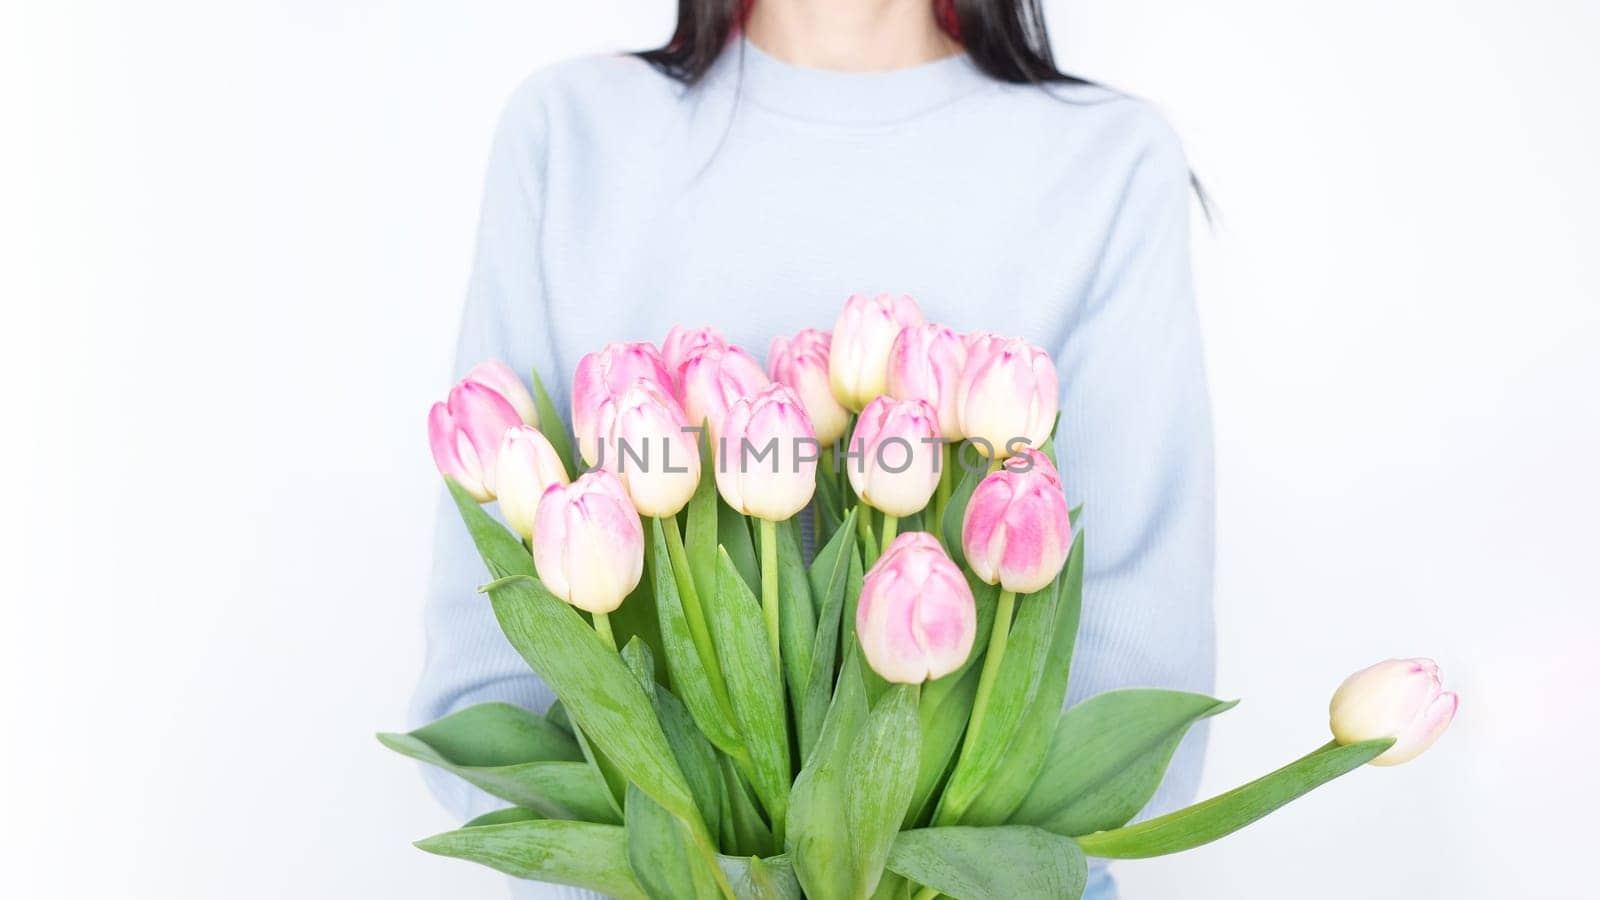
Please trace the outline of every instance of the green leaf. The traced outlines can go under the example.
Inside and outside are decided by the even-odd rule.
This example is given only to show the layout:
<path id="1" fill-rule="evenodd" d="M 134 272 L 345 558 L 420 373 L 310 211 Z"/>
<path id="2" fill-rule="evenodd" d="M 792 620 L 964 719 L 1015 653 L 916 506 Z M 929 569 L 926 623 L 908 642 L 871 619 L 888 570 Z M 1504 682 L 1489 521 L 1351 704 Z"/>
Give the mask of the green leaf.
<path id="1" fill-rule="evenodd" d="M 411 732 L 412 736 L 426 743 L 442 756 L 459 765 L 472 766 L 500 766 L 535 761 L 582 760 L 581 753 L 571 735 L 544 717 L 510 703 L 488 702 L 467 707 Z"/>
<path id="2" fill-rule="evenodd" d="M 677 900 L 681 898 L 715 897 L 718 893 L 714 870 L 715 862 L 693 847 L 692 837 L 685 833 L 683 824 L 647 796 L 635 785 L 629 784 L 626 797 L 625 816 L 627 861 L 639 883 L 653 900 Z"/>
<path id="3" fill-rule="evenodd" d="M 727 554 L 751 591 L 758 594 L 760 590 L 759 565 L 750 529 L 752 521 L 725 504 L 718 502 L 719 509 L 717 538 L 722 550 Z"/>
<path id="4" fill-rule="evenodd" d="M 791 520 L 777 525 L 778 572 L 781 655 L 790 696 L 793 700 L 795 721 L 802 721 L 808 699 L 808 683 L 815 648 L 816 612 L 796 530 L 796 522 Z"/>
<path id="5" fill-rule="evenodd" d="M 857 569 L 859 581 L 859 563 L 856 557 L 854 523 L 858 510 L 851 510 L 830 540 L 817 554 L 808 573 L 811 595 L 820 607 L 818 616 L 803 702 L 796 705 L 801 760 L 807 760 L 820 735 L 832 693 L 840 643 L 842 611 L 847 604 L 846 594 L 852 567 Z"/>
<path id="6" fill-rule="evenodd" d="M 739 900 L 805 900 L 787 855 L 770 858 L 721 856 L 719 861 L 733 886 L 735 897 Z"/>
<path id="7" fill-rule="evenodd" d="M 1059 593 L 1054 616 L 1053 631 L 1036 695 L 1027 709 L 1014 737 L 982 791 L 962 817 L 964 824 L 993 825 L 1003 823 L 1024 800 L 1042 768 L 1065 701 L 1069 672 L 1080 616 L 1083 575 L 1083 534 L 1079 532 L 1059 580 Z"/>
<path id="8" fill-rule="evenodd" d="M 965 441 L 956 446 L 956 458 L 963 474 L 951 495 L 949 504 L 946 508 L 940 530 L 945 546 L 953 560 L 960 566 L 965 567 L 965 560 L 961 538 L 961 532 L 966 509 L 977 486 L 988 473 L 984 467 L 969 468 L 960 461 L 965 458 L 977 457 L 976 451 Z M 980 462 L 988 462 L 979 457 Z"/>
<path id="9" fill-rule="evenodd" d="M 1062 835 L 1077 836 L 1121 826 L 1133 818 L 1152 798 L 1178 745 L 1194 723 L 1232 708 L 1238 702 L 1224 702 L 1204 695 L 1153 689 L 1129 689 L 1100 694 L 1074 706 L 1059 717 L 1044 763 L 1021 806 L 1009 817 L 1013 823 L 1037 825 Z"/>
<path id="10" fill-rule="evenodd" d="M 1054 636 L 1055 615 L 1061 577 L 1040 591 L 1016 598 L 1017 610 L 1010 633 L 1010 640 L 989 698 L 988 710 L 981 732 L 971 744 L 963 749 L 941 799 L 939 823 L 966 822 L 963 814 L 980 795 L 998 771 L 1001 760 L 1017 732 L 1024 714 L 1038 694 Z"/>
<path id="11" fill-rule="evenodd" d="M 1081 896 L 1087 882 L 1087 864 L 1083 853 L 1069 839 L 1027 826 L 949 827 L 906 831 L 897 836 L 887 867 L 906 878 L 962 900 L 1075 900 Z"/>
<path id="12" fill-rule="evenodd" d="M 576 822 L 535 820 L 466 828 L 444 833 L 416 842 L 416 847 L 434 854 L 473 861 L 518 878 L 575 886 L 625 900 L 646 900 L 647 896 L 628 867 L 625 832 L 621 826 Z"/>
<path id="13" fill-rule="evenodd" d="M 933 695 L 930 685 L 924 685 L 922 701 L 920 705 L 921 748 L 917 786 L 903 826 L 908 828 L 925 821 L 930 813 L 939 787 L 949 773 L 956 751 L 960 745 L 971 711 L 981 673 L 980 669 L 972 668 L 962 673 L 952 673 L 955 680 L 951 688 Z"/>
<path id="14" fill-rule="evenodd" d="M 545 818 L 534 811 L 523 807 L 509 807 L 503 809 L 490 812 L 474 818 L 465 823 L 461 828 L 467 828 L 516 822 L 539 820 Z"/>
<path id="15" fill-rule="evenodd" d="M 809 898 L 852 897 L 856 881 L 855 857 L 847 829 L 845 796 L 853 786 L 848 783 L 851 749 L 869 714 L 866 693 L 860 674 L 860 654 L 852 646 L 840 671 L 837 687 L 816 746 L 794 782 L 788 825 L 789 852 L 797 877 Z"/>
<path id="16" fill-rule="evenodd" d="M 1214 841 L 1250 824 L 1317 787 L 1364 764 L 1386 751 L 1395 742 L 1390 737 L 1343 746 L 1331 743 L 1284 767 L 1224 794 L 1167 815 L 1132 825 L 1075 838 L 1086 854 L 1106 858 L 1146 858 L 1180 852 Z"/>
<path id="17" fill-rule="evenodd" d="M 451 489 L 463 518 L 492 574 L 501 583 L 489 591 L 493 609 L 507 638 L 539 676 L 549 685 L 581 732 L 600 747 L 625 777 L 685 823 L 698 823 L 698 812 L 692 793 L 677 766 L 652 705 L 618 655 L 610 650 L 575 610 L 549 593 L 535 578 L 507 579 L 511 575 L 532 575 L 532 560 L 519 541 L 488 516 L 470 496 L 452 482 Z"/>
<path id="18" fill-rule="evenodd" d="M 763 818 L 749 782 L 734 763 L 726 755 L 717 758 L 723 786 L 722 849 L 739 854 L 756 855 L 774 852 L 775 848 L 772 830 Z"/>
<path id="19" fill-rule="evenodd" d="M 534 401 L 540 424 L 540 430 L 550 442 L 569 477 L 575 477 L 578 473 L 573 445 L 570 434 L 546 390 L 538 372 L 536 368 L 531 373 Z"/>
<path id="20" fill-rule="evenodd" d="M 652 546 L 650 556 L 652 582 L 655 588 L 662 644 L 673 684 L 682 695 L 682 701 L 703 733 L 720 749 L 734 755 L 745 756 L 744 742 L 732 720 L 732 712 L 716 694 L 694 640 L 670 564 L 661 520 L 650 520 Z"/>
<path id="21" fill-rule="evenodd" d="M 707 612 L 719 657 L 727 680 L 731 703 L 749 754 L 750 771 L 746 773 L 768 813 L 775 821 L 783 819 L 787 805 L 791 772 L 787 721 L 778 666 L 767 639 L 761 608 L 726 551 L 720 553 L 716 599 Z"/>
<path id="22" fill-rule="evenodd" d="M 408 734 L 385 733 L 378 735 L 380 742 L 396 752 L 448 771 L 494 796 L 538 812 L 542 817 L 607 822 L 618 821 L 607 798 L 605 785 L 583 761 L 572 738 L 538 716 L 508 704 L 495 703 L 472 706 Z"/>
<path id="23" fill-rule="evenodd" d="M 716 598 L 718 536 L 720 502 L 714 479 L 714 458 L 711 452 L 706 428 L 702 426 L 700 435 L 701 477 L 687 507 L 684 541 L 693 581 L 702 601 Z"/>
<path id="24" fill-rule="evenodd" d="M 916 685 L 892 684 L 872 708 L 849 754 L 845 815 L 853 855 L 856 896 L 870 896 L 878 886 L 888 854 L 909 807 L 916 784 L 920 754 L 918 707 L 919 692 Z"/>
<path id="25" fill-rule="evenodd" d="M 665 681 L 668 677 L 664 649 L 664 640 L 659 622 L 654 578 L 642 577 L 639 583 L 618 608 L 610 614 L 610 623 L 614 631 L 614 638 L 619 647 L 624 647 L 634 638 L 640 639 L 651 652 L 655 667 L 654 678 Z M 649 555 L 653 548 L 648 542 L 646 546 L 647 569 L 655 568 L 655 559 Z"/>
<path id="26" fill-rule="evenodd" d="M 720 824 L 722 784 L 714 750 L 706 738 L 695 726 L 691 717 L 680 700 L 669 691 L 655 682 L 653 676 L 655 666 L 648 647 L 636 638 L 622 650 L 623 658 L 652 700 L 674 756 L 689 785 L 704 822 L 710 832 L 717 833 Z"/>

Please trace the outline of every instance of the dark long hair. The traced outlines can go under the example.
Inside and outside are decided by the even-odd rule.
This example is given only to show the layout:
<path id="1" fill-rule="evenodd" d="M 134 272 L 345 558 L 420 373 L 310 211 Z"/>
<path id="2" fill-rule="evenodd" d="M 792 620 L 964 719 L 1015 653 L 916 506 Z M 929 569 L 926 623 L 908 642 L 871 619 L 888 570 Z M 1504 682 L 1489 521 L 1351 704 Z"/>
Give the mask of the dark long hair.
<path id="1" fill-rule="evenodd" d="M 1059 70 L 1055 64 L 1039 0 L 932 0 L 940 27 L 961 44 L 976 67 L 999 81 L 1014 83 L 1088 83 Z M 694 84 L 712 67 L 753 5 L 753 0 L 679 0 L 675 32 L 665 46 L 638 54 L 666 75 L 686 84 Z"/>

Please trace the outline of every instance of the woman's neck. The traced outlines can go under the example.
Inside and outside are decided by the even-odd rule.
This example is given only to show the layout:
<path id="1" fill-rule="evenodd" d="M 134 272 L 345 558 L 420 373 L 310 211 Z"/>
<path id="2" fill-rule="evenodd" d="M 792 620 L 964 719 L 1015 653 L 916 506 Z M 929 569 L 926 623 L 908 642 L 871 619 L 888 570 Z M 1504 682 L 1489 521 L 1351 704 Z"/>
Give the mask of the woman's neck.
<path id="1" fill-rule="evenodd" d="M 745 27 L 747 38 L 766 53 L 784 62 L 815 68 L 849 71 L 881 71 L 915 66 L 957 53 L 961 47 L 938 27 L 930 0 L 756 0 Z"/>

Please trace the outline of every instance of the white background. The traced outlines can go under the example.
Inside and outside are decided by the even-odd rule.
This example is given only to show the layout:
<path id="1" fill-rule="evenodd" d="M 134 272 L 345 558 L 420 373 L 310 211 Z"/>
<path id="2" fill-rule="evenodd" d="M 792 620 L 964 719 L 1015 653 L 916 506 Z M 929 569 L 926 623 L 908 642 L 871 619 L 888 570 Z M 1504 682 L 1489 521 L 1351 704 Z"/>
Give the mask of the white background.
<path id="1" fill-rule="evenodd" d="M 423 439 L 424 408 L 444 389 L 490 129 L 506 92 L 531 69 L 577 52 L 649 46 L 668 32 L 667 0 L 590 2 L 7 2 L 0 14 L 0 372 L 7 386 L 0 500 L 0 894 L 12 897 L 499 897 L 498 875 L 415 851 L 407 841 L 450 827 L 407 762 L 382 751 L 370 734 L 401 726 L 421 655 L 419 610 L 437 483 Z M 1324 741 L 1326 695 L 1349 669 L 1389 655 L 1434 654 L 1465 701 L 1455 727 L 1429 755 L 1399 770 L 1364 770 L 1226 841 L 1171 859 L 1119 865 L 1126 898 L 1575 898 L 1596 893 L 1585 871 L 1598 769 L 1593 761 L 1600 435 L 1600 64 L 1600 6 L 1587 1 L 1117 2 L 1049 4 L 1067 67 L 1156 100 L 1176 123 L 1222 214 L 1195 246 L 1219 442 L 1219 693 L 1247 701 L 1215 726 L 1204 790 L 1221 791 Z"/>

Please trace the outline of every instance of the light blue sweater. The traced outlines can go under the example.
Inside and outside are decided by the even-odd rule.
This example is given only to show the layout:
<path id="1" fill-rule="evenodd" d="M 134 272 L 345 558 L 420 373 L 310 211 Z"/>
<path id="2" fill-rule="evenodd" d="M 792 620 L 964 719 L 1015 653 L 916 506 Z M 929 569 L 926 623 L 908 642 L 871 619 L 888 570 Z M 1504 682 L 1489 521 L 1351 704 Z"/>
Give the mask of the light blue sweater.
<path id="1" fill-rule="evenodd" d="M 1120 686 L 1152 686 L 1209 692 L 1213 678 L 1213 466 L 1207 394 L 1188 263 L 1188 170 L 1177 138 L 1147 105 L 1101 88 L 1009 86 L 986 78 L 964 56 L 888 73 L 846 74 L 789 66 L 744 43 L 734 43 L 701 85 L 687 90 L 632 57 L 589 58 L 533 75 L 509 100 L 491 154 L 476 257 L 457 350 L 456 375 L 485 358 L 501 358 L 521 372 L 534 367 L 563 406 L 578 357 L 612 340 L 660 340 L 671 324 L 714 324 L 760 358 L 773 335 L 829 325 L 849 293 L 909 292 L 929 317 L 960 330 L 986 329 L 1021 336 L 1054 351 L 1063 391 L 1058 442 L 1069 499 L 1085 504 L 1087 568 L 1081 633 L 1072 668 L 1069 703 Z M 441 508 L 426 608 L 427 661 L 413 711 L 418 724 L 474 703 L 499 699 L 542 710 L 552 699 L 500 633 L 485 598 L 474 591 L 486 572 L 448 501 Z M 1196 791 L 1204 730 L 1184 743 L 1151 809 L 1180 806 Z M 431 786 L 463 818 L 505 805 L 441 774 Z M 575 898 L 583 892 L 524 883 L 518 895 Z M 1097 868 L 1089 897 L 1110 897 L 1109 879 Z"/>

